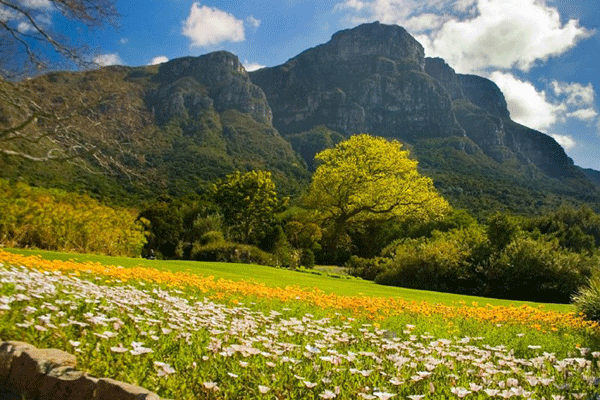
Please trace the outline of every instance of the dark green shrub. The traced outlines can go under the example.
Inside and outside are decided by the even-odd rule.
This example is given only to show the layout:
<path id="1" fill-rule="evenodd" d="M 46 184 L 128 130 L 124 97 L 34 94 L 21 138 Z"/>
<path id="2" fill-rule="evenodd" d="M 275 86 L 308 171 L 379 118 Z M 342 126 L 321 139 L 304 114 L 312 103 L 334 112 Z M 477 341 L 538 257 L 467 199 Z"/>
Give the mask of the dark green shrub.
<path id="1" fill-rule="evenodd" d="M 588 280 L 587 285 L 581 287 L 575 295 L 573 296 L 572 301 L 579 313 L 582 313 L 585 318 L 589 320 L 600 322 L 600 276 L 596 275 Z"/>
<path id="2" fill-rule="evenodd" d="M 562 303 L 569 302 L 571 297 L 585 282 L 596 262 L 595 258 L 581 254 L 569 252 L 561 248 L 557 240 L 548 241 L 541 239 L 537 240 L 530 238 L 518 238 L 512 242 L 500 253 L 491 259 L 488 268 L 485 273 L 490 295 L 512 299 Z"/>
<path id="3" fill-rule="evenodd" d="M 308 249 L 303 249 L 301 253 L 300 264 L 305 267 L 305 268 L 310 269 L 314 268 L 315 262 L 315 258 L 314 253 L 312 250 Z"/>
<path id="4" fill-rule="evenodd" d="M 193 244 L 190 253 L 190 258 L 199 261 L 214 261 L 221 262 L 244 263 L 266 265 L 274 266 L 276 263 L 272 255 L 261 250 L 254 246 L 222 241 L 217 242 L 211 242 L 205 245 L 198 243 Z"/>
<path id="5" fill-rule="evenodd" d="M 205 233 L 200 237 L 200 242 L 203 246 L 204 245 L 212 243 L 224 242 L 225 241 L 223 233 L 219 231 L 209 231 Z"/>
<path id="6" fill-rule="evenodd" d="M 388 264 L 386 269 L 375 277 L 375 282 L 381 284 L 431 290 L 457 292 L 473 294 L 478 292 L 481 287 L 477 271 L 477 258 L 481 247 L 486 245 L 487 241 L 481 228 L 473 226 L 467 229 L 456 229 L 443 233 L 434 231 L 431 238 L 407 239 L 396 245 L 396 249 L 388 248 L 385 252 L 394 258 Z"/>
<path id="7" fill-rule="evenodd" d="M 386 271 L 388 264 L 391 260 L 388 258 L 381 257 L 371 258 L 361 258 L 353 255 L 346 263 L 345 266 L 348 270 L 349 274 L 353 276 L 360 277 L 367 280 L 375 280 L 376 277 Z"/>

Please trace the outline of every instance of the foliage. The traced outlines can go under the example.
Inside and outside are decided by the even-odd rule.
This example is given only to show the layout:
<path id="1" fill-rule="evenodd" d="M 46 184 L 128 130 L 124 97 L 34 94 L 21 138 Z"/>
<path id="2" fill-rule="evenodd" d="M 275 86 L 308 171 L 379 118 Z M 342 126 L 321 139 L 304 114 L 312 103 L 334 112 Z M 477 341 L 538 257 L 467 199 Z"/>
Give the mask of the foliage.
<path id="1" fill-rule="evenodd" d="M 431 237 L 401 239 L 391 244 L 382 252 L 383 256 L 391 258 L 385 269 L 374 278 L 377 283 L 406 287 L 453 292 L 502 298 L 567 303 L 597 265 L 597 257 L 572 252 L 560 246 L 557 239 L 539 234 L 529 235 L 520 228 L 517 220 L 509 216 L 499 214 L 490 219 L 490 224 L 487 228 L 477 225 L 445 232 L 434 231 Z"/>
<path id="2" fill-rule="evenodd" d="M 54 250 L 100 253 L 110 255 L 121 255 L 138 256 L 146 240 L 142 224 L 135 219 L 135 214 L 132 210 L 112 208 L 104 205 L 86 195 L 30 187 L 22 183 L 10 183 L 0 179 L 0 243 L 5 246 L 32 247 Z"/>
<path id="3" fill-rule="evenodd" d="M 267 171 L 251 171 L 244 174 L 237 171 L 229 175 L 223 180 L 219 180 L 211 187 L 211 195 L 214 202 L 218 204 L 224 218 L 224 223 L 228 227 L 232 239 L 245 243 L 257 244 L 267 234 L 274 222 L 274 214 L 282 209 L 287 202 L 287 198 L 278 199 L 275 185 L 271 179 L 271 173 Z"/>
<path id="4" fill-rule="evenodd" d="M 600 277 L 597 273 L 589 279 L 586 285 L 581 286 L 577 293 L 573 296 L 572 301 L 576 308 L 578 313 L 580 313 L 587 319 L 593 321 L 600 322 Z"/>
<path id="5" fill-rule="evenodd" d="M 316 216 L 328 230 L 328 241 L 334 248 L 339 247 L 349 230 L 355 230 L 365 224 L 412 218 L 424 220 L 444 215 L 450 208 L 446 201 L 437 193 L 430 178 L 422 176 L 417 172 L 417 162 L 408 158 L 408 152 L 401 150 L 401 144 L 396 141 L 389 142 L 384 139 L 361 134 L 338 144 L 332 149 L 326 149 L 315 157 L 320 163 L 312 179 L 311 186 L 305 200 L 306 205 L 316 211 Z"/>
<path id="6" fill-rule="evenodd" d="M 344 266 L 349 270 L 350 275 L 373 281 L 377 276 L 386 271 L 389 258 L 383 257 L 369 258 L 369 259 L 352 256 L 346 263 Z"/>
<path id="7" fill-rule="evenodd" d="M 570 252 L 561 248 L 556 240 L 550 240 L 527 238 L 518 238 L 513 241 L 497 255 L 491 258 L 490 264 L 484 272 L 489 290 L 485 295 L 498 296 L 522 300 L 531 300 L 547 302 L 569 302 L 571 297 L 590 275 L 593 268 L 597 267 L 597 258 Z"/>
<path id="8" fill-rule="evenodd" d="M 190 259 L 200 261 L 212 261 L 236 263 L 256 264 L 263 265 L 275 265 L 275 261 L 273 255 L 265 252 L 254 246 L 228 242 L 223 240 L 214 240 L 202 245 L 196 243 L 192 245 L 190 253 Z"/>
<path id="9" fill-rule="evenodd" d="M 158 268 L 122 268 L 107 264 L 44 261 L 39 258 L 18 256 L 0 251 L 3 305 L 0 332 L 4 339 L 26 341 L 40 347 L 77 351 L 78 368 L 96 376 L 106 376 L 143 386 L 165 398 L 191 399 L 204 398 L 311 398 L 334 397 L 341 399 L 374 398 L 425 396 L 436 398 L 457 398 L 457 394 L 488 398 L 488 390 L 502 397 L 592 397 L 597 390 L 595 382 L 598 325 L 582 320 L 571 312 L 552 312 L 529 306 L 480 306 L 465 297 L 451 305 L 410 301 L 395 297 L 330 296 L 314 288 L 271 287 L 247 281 L 216 279 L 191 272 L 164 271 L 162 261 L 153 262 Z M 486 370 L 505 370 L 500 380 L 472 373 L 481 368 L 481 357 L 485 357 Z M 304 274 L 272 269 L 295 277 L 306 278 Z M 310 276 L 319 281 L 332 280 L 322 276 Z M 356 285 L 362 282 L 350 280 L 345 284 Z M 437 357 L 435 364 L 427 354 Z M 422 293 L 432 299 L 434 293 Z"/>
<path id="10" fill-rule="evenodd" d="M 477 278 L 473 267 L 476 263 L 481 247 L 485 245 L 487 241 L 483 230 L 478 226 L 463 229 L 455 229 L 445 233 L 435 231 L 431 238 L 406 239 L 394 248 L 387 251 L 393 256 L 386 271 L 378 275 L 375 279 L 377 283 L 407 287 L 441 291 L 476 294 L 480 290 L 477 286 Z"/>
<path id="11" fill-rule="evenodd" d="M 576 209 L 572 207 L 563 206 L 557 210 L 548 214 L 531 219 L 526 225 L 526 229 L 531 230 L 539 230 L 541 234 L 553 236 L 557 238 L 561 246 L 576 252 L 586 252 L 590 254 L 594 252 L 600 245 L 600 215 L 596 214 L 591 208 L 584 206 Z"/>

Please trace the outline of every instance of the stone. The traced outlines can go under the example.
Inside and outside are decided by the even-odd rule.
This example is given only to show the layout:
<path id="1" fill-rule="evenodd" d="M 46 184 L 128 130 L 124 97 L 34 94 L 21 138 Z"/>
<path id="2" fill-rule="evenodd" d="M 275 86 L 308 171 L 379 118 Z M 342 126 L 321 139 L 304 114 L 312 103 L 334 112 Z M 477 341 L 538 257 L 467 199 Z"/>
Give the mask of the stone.
<path id="1" fill-rule="evenodd" d="M 69 367 L 64 367 L 51 370 L 49 374 L 45 376 L 41 379 L 39 393 L 39 400 L 87 400 L 92 399 L 97 386 L 98 379 L 88 376 L 82 372 L 73 370 Z"/>
<path id="2" fill-rule="evenodd" d="M 103 378 L 98 381 L 96 390 L 94 394 L 93 400 L 161 400 L 156 394 L 145 389 L 137 386 L 110 379 Z"/>
<path id="3" fill-rule="evenodd" d="M 32 345 L 27 343 L 15 341 L 9 341 L 0 343 L 0 385 L 3 385 L 9 377 L 11 368 L 13 363 L 14 359 L 20 356 L 23 351 L 28 350 L 37 349 Z"/>
<path id="4" fill-rule="evenodd" d="M 33 349 L 24 349 L 18 357 L 14 358 L 10 372 L 6 384 L 13 392 L 21 394 L 29 398 L 38 398 L 40 386 L 41 388 L 42 379 L 55 368 L 64 367 L 69 367 L 73 368 L 77 365 L 75 356 L 61 350 L 55 349 Z"/>

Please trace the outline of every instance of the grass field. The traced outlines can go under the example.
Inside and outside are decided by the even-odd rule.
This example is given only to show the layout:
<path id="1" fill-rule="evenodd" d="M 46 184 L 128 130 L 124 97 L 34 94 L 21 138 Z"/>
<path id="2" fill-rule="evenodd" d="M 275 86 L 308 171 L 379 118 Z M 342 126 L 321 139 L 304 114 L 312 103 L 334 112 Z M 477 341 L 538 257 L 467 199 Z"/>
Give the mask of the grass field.
<path id="1" fill-rule="evenodd" d="M 506 398 L 559 399 L 596 398 L 599 392 L 600 328 L 575 316 L 569 306 L 527 304 L 378 286 L 361 280 L 337 278 L 251 265 L 155 261 L 19 250 L 0 251 L 0 339 L 26 341 L 38 346 L 64 349 L 77 355 L 78 367 L 95 376 L 108 377 L 143 386 L 166 398 L 181 399 L 411 399 Z"/>
<path id="2" fill-rule="evenodd" d="M 184 272 L 234 281 L 247 280 L 275 287 L 297 286 L 307 288 L 318 288 L 325 292 L 345 296 L 394 297 L 398 297 L 410 301 L 424 301 L 451 305 L 460 302 L 487 304 L 503 306 L 527 304 L 537 308 L 541 303 L 514 301 L 418 290 L 393 287 L 378 285 L 370 281 L 347 277 L 334 277 L 327 275 L 318 275 L 305 272 L 299 272 L 265 266 L 243 264 L 210 262 L 149 260 L 137 258 L 129 258 L 54 252 L 38 250 L 18 249 L 5 249 L 17 254 L 30 255 L 40 255 L 43 259 L 64 261 L 73 260 L 79 262 L 96 262 L 108 265 L 121 266 L 125 268 L 145 267 L 174 272 Z M 559 304 L 543 304 L 544 309 L 568 312 L 574 310 L 571 305 Z M 331 268 L 323 268 L 324 271 L 337 271 Z"/>

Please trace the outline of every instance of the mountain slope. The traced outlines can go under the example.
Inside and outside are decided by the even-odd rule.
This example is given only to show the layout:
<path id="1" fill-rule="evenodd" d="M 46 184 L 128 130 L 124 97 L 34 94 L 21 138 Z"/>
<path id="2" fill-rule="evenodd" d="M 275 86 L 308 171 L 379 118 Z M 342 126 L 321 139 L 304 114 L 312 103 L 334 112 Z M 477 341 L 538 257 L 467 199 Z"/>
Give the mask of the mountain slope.
<path id="1" fill-rule="evenodd" d="M 283 136 L 292 139 L 293 146 L 305 156 L 321 149 L 326 140 L 316 140 L 313 127 L 322 126 L 321 132 L 332 131 L 347 137 L 362 132 L 399 140 L 405 143 L 419 161 L 421 171 L 433 177 L 437 185 L 453 204 L 486 213 L 494 209 L 505 209 L 521 213 L 537 213 L 564 203 L 571 204 L 590 203 L 597 208 L 598 188 L 580 168 L 575 166 L 559 144 L 549 136 L 511 121 L 504 95 L 492 81 L 478 76 L 458 74 L 440 58 L 425 58 L 422 46 L 402 28 L 375 22 L 334 34 L 329 42 L 305 51 L 282 65 L 251 72 L 250 77 L 265 93 L 273 111 L 273 124 Z M 315 149 L 308 149 L 309 143 L 315 143 Z"/>
<path id="2" fill-rule="evenodd" d="M 19 83 L 20 87 L 27 87 L 33 99 L 50 108 L 54 107 L 50 93 L 67 98 L 89 98 L 95 93 L 100 100 L 79 111 L 91 114 L 95 126 L 89 125 L 89 119 L 78 122 L 78 131 L 85 141 L 98 143 L 103 154 L 116 162 L 104 169 L 93 154 L 87 154 L 75 165 L 67 162 L 39 164 L 9 156 L 0 156 L 0 177 L 24 179 L 36 184 L 90 191 L 106 197 L 124 199 L 132 196 L 146 198 L 165 193 L 180 195 L 196 192 L 219 177 L 236 170 L 265 169 L 271 170 L 280 190 L 289 193 L 297 193 L 310 177 L 305 164 L 271 124 L 271 110 L 261 89 L 252 84 L 237 57 L 228 52 L 216 52 L 204 56 L 179 59 L 157 66 L 132 68 L 124 67 L 109 67 L 82 73 L 54 73 Z M 19 121 L 17 113 L 9 108 L 2 108 L 0 112 L 0 124 L 13 125 Z M 41 143 L 47 147 L 65 145 L 60 141 Z M 46 127 L 39 122 L 32 128 L 42 133 Z M 36 152 L 36 146 L 24 145 L 28 152 Z M 103 136 L 99 136 L 98 126 L 102 128 Z"/>

